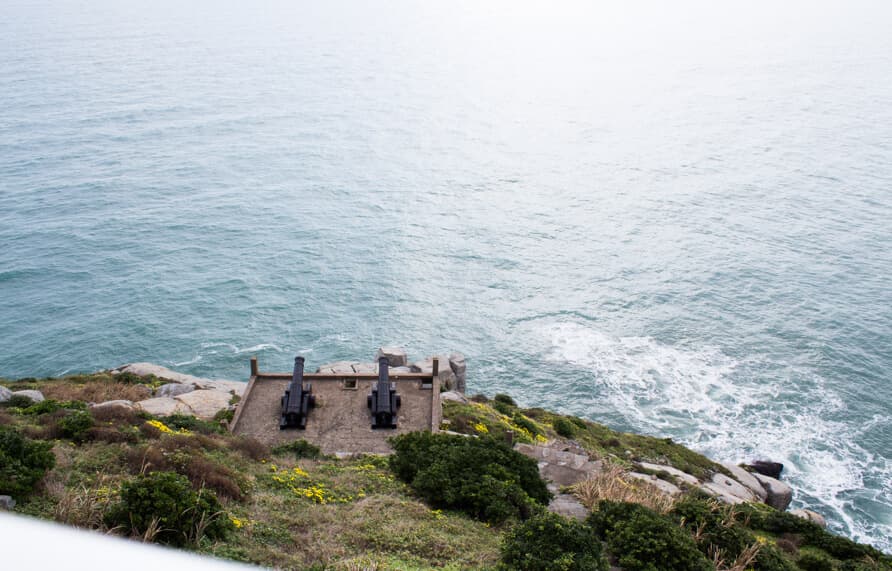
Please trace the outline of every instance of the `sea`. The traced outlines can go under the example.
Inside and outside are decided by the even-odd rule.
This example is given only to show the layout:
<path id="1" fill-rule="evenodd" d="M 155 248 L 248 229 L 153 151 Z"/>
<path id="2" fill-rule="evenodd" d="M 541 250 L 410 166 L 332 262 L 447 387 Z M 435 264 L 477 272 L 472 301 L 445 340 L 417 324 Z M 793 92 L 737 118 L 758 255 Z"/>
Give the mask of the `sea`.
<path id="1" fill-rule="evenodd" d="M 511 393 L 522 405 L 546 407 L 631 431 L 671 438 L 720 461 L 777 460 L 795 491 L 794 504 L 826 515 L 831 530 L 892 552 L 892 3 L 878 0 L 757 2 L 542 0 L 258 0 L 4 0 L 0 12 L 0 377 L 65 376 L 146 360 L 201 377 L 247 380 L 251 355 L 263 370 L 289 370 L 294 355 L 305 355 L 309 369 L 332 360 L 371 360 L 380 345 L 402 345 L 416 358 L 455 350 L 467 356 L 469 393 Z"/>

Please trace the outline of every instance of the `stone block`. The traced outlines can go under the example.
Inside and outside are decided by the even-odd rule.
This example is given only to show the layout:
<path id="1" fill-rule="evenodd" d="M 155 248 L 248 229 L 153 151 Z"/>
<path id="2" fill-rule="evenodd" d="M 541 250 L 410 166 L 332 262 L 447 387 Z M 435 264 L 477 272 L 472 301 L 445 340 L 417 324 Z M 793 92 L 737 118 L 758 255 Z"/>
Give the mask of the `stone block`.
<path id="1" fill-rule="evenodd" d="M 388 361 L 388 365 L 391 367 L 400 367 L 408 365 L 408 357 L 406 352 L 404 349 L 397 347 L 390 346 L 388 347 L 380 347 L 376 353 L 375 362 L 377 363 L 381 357 L 386 357 Z"/>
<path id="2" fill-rule="evenodd" d="M 458 392 L 465 393 L 466 389 L 466 360 L 463 354 L 455 352 L 449 355 L 449 364 L 455 376 L 455 388 Z"/>

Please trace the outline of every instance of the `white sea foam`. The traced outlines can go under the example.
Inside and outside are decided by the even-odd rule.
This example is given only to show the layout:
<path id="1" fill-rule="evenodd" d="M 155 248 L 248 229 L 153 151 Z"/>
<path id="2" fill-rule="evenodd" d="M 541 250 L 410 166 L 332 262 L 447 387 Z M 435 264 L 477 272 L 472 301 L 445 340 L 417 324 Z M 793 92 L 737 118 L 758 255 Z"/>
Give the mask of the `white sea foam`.
<path id="1" fill-rule="evenodd" d="M 186 366 L 197 363 L 198 362 L 202 360 L 202 355 L 198 354 L 200 355 L 196 355 L 193 359 L 186 361 L 181 362 L 173 363 L 173 366 L 177 367 L 182 366 Z"/>
<path id="2" fill-rule="evenodd" d="M 834 529 L 887 550 L 892 546 L 892 526 L 887 522 L 862 522 L 852 516 L 851 497 L 864 492 L 866 477 L 888 483 L 892 477 L 889 464 L 884 458 L 876 458 L 854 442 L 864 429 L 834 419 L 843 416 L 845 403 L 821 378 L 806 371 L 777 366 L 788 378 L 773 383 L 762 374 L 749 374 L 749 367 L 763 364 L 757 359 L 738 361 L 715 347 L 682 348 L 665 345 L 649 337 L 615 337 L 576 322 L 543 324 L 541 331 L 550 344 L 547 359 L 585 369 L 594 373 L 594 392 L 639 431 L 670 436 L 718 460 L 736 462 L 759 457 L 774 459 L 785 463 L 785 477 L 798 491 L 796 503 L 826 514 Z M 887 505 L 892 514 L 892 498 L 883 490 L 872 500 Z"/>
<path id="3" fill-rule="evenodd" d="M 262 343 L 254 346 L 242 349 L 237 349 L 234 353 L 239 354 L 258 352 L 270 349 L 278 352 L 282 352 L 282 349 L 278 346 L 274 344 L 270 343 Z"/>

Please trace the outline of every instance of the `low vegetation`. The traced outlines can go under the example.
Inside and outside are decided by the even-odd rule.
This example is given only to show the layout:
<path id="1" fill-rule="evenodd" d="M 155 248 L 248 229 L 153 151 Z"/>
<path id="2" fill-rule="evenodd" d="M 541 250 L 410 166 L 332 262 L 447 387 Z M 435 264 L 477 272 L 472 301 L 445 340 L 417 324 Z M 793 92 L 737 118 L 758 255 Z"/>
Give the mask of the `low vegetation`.
<path id="1" fill-rule="evenodd" d="M 801 570 L 863 571 L 892 570 L 892 558 L 872 548 L 832 534 L 814 524 L 763 505 L 726 506 L 692 491 L 674 500 L 647 483 L 626 475 L 638 460 L 665 463 L 705 476 L 722 469 L 711 461 L 669 440 L 616 432 L 598 424 L 537 409 L 523 409 L 507 395 L 461 403 L 446 403 L 443 427 L 465 435 L 414 433 L 395 438 L 393 456 L 329 457 L 308 442 L 297 440 L 271 449 L 256 440 L 230 435 L 219 423 L 182 415 L 158 418 L 122 407 L 88 408 L 87 401 L 128 398 L 161 384 L 158 378 L 101 374 L 58 379 L 30 379 L 14 387 L 40 389 L 49 398 L 41 403 L 15 398 L 0 407 L 0 494 L 12 495 L 18 502 L 15 511 L 76 526 L 175 546 L 215 556 L 284 569 L 378 570 L 465 569 L 604 571 L 611 566 L 632 570 L 796 571 Z M 605 470 L 571 489 L 593 513 L 584 523 L 545 512 L 550 496 L 534 462 L 514 451 L 506 442 L 573 442 L 606 464 Z"/>
<path id="2" fill-rule="evenodd" d="M 526 519 L 539 508 L 547 504 L 551 496 L 539 474 L 535 461 L 515 451 L 504 443 L 493 438 L 470 438 L 425 432 L 416 432 L 395 437 L 392 441 L 395 452 L 390 458 L 390 467 L 399 478 L 410 485 L 413 490 L 432 505 L 443 508 L 460 510 L 475 518 L 492 523 L 501 523 L 511 518 Z"/>

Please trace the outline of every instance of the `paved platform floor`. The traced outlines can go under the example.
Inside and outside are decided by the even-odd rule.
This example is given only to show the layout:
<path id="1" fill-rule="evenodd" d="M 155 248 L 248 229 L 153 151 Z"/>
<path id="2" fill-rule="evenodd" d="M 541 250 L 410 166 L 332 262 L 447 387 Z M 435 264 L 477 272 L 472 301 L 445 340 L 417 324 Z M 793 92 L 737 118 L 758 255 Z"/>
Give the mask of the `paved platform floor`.
<path id="1" fill-rule="evenodd" d="M 440 425 L 439 381 L 435 380 L 432 388 L 421 388 L 418 381 L 397 381 L 397 390 L 402 402 L 398 418 L 398 429 L 372 429 L 367 400 L 375 381 L 356 380 L 356 389 L 346 388 L 342 379 L 311 382 L 316 400 L 316 407 L 310 411 L 306 430 L 291 429 L 279 430 L 279 423 L 281 407 L 280 400 L 289 382 L 289 378 L 280 378 L 259 376 L 252 380 L 241 402 L 231 429 L 234 434 L 254 437 L 271 446 L 292 440 L 303 439 L 321 448 L 324 453 L 388 453 L 392 450 L 386 440 L 393 435 L 414 431 L 436 429 Z"/>

